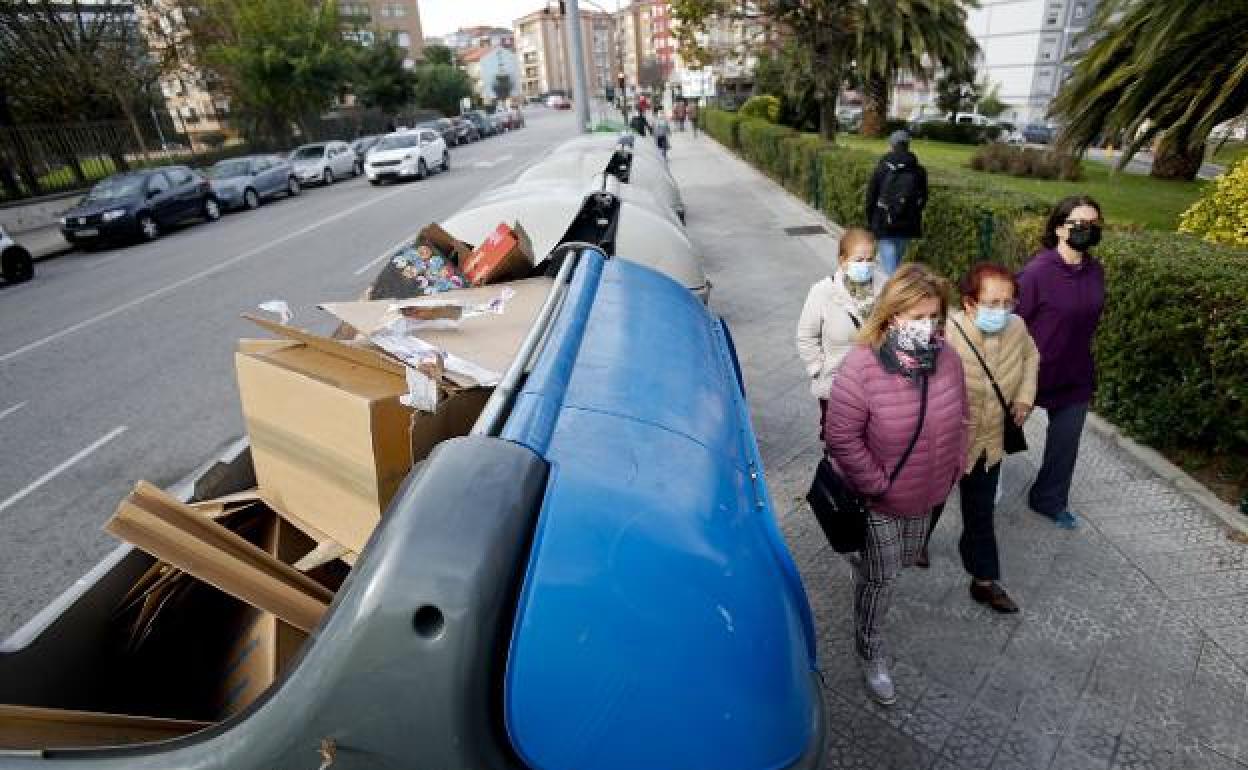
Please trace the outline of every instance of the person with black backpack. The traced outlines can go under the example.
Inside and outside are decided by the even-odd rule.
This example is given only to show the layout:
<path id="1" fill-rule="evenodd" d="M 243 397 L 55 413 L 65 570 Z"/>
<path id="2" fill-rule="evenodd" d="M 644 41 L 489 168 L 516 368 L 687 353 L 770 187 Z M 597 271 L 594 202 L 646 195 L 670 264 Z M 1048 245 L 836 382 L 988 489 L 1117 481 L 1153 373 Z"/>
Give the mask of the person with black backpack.
<path id="1" fill-rule="evenodd" d="M 880 160 L 868 186 L 866 198 L 866 222 L 878 241 L 881 267 L 887 275 L 892 275 L 900 264 L 909 241 L 921 236 L 922 213 L 928 198 L 927 172 L 909 148 L 910 136 L 905 130 L 898 130 L 889 136 L 890 152 Z"/>

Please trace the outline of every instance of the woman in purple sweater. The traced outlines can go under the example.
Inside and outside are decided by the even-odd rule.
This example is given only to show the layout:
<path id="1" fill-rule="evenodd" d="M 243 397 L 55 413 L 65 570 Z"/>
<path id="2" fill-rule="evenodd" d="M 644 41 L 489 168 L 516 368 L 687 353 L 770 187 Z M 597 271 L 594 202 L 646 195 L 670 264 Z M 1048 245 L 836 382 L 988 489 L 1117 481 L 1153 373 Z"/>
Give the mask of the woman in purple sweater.
<path id="1" fill-rule="evenodd" d="M 856 644 L 869 694 L 880 703 L 893 704 L 897 698 L 884 656 L 881 629 L 900 569 L 913 565 L 923 544 L 932 508 L 943 502 L 965 469 L 969 418 L 963 368 L 957 352 L 946 348 L 941 334 L 947 312 L 948 283 L 921 264 L 907 264 L 899 269 L 884 287 L 860 333 L 859 342 L 844 359 L 829 393 L 824 432 L 827 454 L 849 486 L 868 498 L 869 506 L 865 548 L 854 562 L 854 611 Z M 919 427 L 914 448 L 894 481 L 889 481 Z"/>
<path id="2" fill-rule="evenodd" d="M 1069 509 L 1069 493 L 1077 458 L 1080 438 L 1095 385 L 1095 367 L 1091 347 L 1105 302 L 1104 268 L 1089 252 L 1101 239 L 1102 213 L 1099 204 L 1087 196 L 1073 196 L 1060 200 L 1048 219 L 1042 240 L 1044 248 L 1035 254 L 1018 276 L 1020 290 L 1017 314 L 1023 317 L 1041 355 L 1036 404 L 1046 410 L 1049 421 L 1042 464 L 1028 496 L 1031 509 L 1054 520 L 1060 528 L 1074 529 L 1078 518 Z"/>

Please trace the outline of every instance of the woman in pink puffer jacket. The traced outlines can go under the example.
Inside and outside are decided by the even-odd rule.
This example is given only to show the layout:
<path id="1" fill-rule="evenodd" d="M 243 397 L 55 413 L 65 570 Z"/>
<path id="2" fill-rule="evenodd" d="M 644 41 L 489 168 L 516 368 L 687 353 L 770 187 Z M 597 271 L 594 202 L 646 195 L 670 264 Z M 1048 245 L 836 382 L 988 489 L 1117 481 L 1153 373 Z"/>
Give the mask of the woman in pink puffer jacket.
<path id="1" fill-rule="evenodd" d="M 857 650 L 862 659 L 868 693 L 882 704 L 895 703 L 895 690 L 883 655 L 881 629 L 900 569 L 913 565 L 922 547 L 932 509 L 944 501 L 964 470 L 969 420 L 963 369 L 957 352 L 946 348 L 941 335 L 947 310 L 947 283 L 924 265 L 912 264 L 900 268 L 884 287 L 860 335 L 858 345 L 847 355 L 832 386 L 825 416 L 824 438 L 828 455 L 848 485 L 867 497 L 870 509 L 865 548 L 854 562 L 854 610 Z M 913 450 L 893 484 L 888 481 L 918 428 L 924 381 L 927 403 L 922 427 Z"/>

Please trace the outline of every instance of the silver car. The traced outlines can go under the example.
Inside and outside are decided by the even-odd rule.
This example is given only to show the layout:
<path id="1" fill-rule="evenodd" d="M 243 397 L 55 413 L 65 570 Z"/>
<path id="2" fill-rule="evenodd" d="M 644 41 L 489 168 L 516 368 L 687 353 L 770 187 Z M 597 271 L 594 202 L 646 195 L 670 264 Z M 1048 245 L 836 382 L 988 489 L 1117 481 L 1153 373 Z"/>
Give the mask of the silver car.
<path id="1" fill-rule="evenodd" d="M 219 161 L 206 172 L 213 190 L 221 204 L 228 209 L 244 208 L 256 209 L 262 201 L 279 195 L 296 196 L 302 191 L 291 162 L 279 156 L 271 155 L 255 155 Z"/>
<path id="2" fill-rule="evenodd" d="M 332 140 L 324 142 L 313 143 L 300 146 L 291 153 L 290 159 L 294 166 L 296 177 L 301 184 L 320 184 L 331 185 L 338 179 L 357 176 L 362 172 L 361 164 L 352 148 L 343 141 Z"/>

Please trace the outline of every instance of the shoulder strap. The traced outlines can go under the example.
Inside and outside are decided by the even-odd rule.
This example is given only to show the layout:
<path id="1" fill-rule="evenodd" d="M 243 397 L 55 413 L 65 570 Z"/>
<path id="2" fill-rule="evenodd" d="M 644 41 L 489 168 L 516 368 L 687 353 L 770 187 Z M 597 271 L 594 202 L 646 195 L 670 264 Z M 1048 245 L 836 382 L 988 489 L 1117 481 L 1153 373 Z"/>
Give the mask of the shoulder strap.
<path id="1" fill-rule="evenodd" d="M 1009 413 L 1009 406 L 991 371 L 987 365 L 984 359 L 976 347 L 971 341 L 966 333 L 956 321 L 950 319 L 953 324 L 972 351 L 989 380 L 1004 411 Z"/>
<path id="2" fill-rule="evenodd" d="M 861 322 L 857 316 L 856 316 L 850 311 L 846 308 L 846 312 L 856 329 L 861 329 Z"/>
<path id="3" fill-rule="evenodd" d="M 889 479 L 889 488 L 894 483 L 914 450 L 924 425 L 928 401 L 929 376 L 923 375 L 921 383 L 921 401 L 918 422 L 916 428 L 904 453 L 892 472 Z"/>

